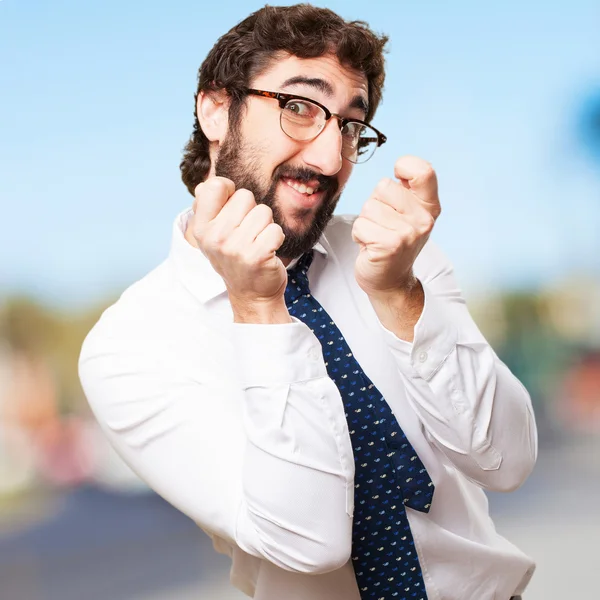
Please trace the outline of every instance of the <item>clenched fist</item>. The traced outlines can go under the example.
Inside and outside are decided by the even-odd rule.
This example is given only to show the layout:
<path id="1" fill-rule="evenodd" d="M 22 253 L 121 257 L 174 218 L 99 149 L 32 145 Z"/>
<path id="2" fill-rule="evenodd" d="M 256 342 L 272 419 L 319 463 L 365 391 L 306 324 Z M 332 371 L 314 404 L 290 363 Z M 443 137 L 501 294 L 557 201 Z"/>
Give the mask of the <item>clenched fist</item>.
<path id="1" fill-rule="evenodd" d="M 251 306 L 276 302 L 283 298 L 287 282 L 287 272 L 281 260 L 275 253 L 284 241 L 284 235 L 280 226 L 274 222 L 271 207 L 256 203 L 253 193 L 245 189 L 236 190 L 233 181 L 222 177 L 212 177 L 195 187 L 194 214 L 187 225 L 186 238 L 197 246 L 210 261 L 214 269 L 224 279 L 231 302 Z"/>
<path id="2" fill-rule="evenodd" d="M 359 285 L 369 296 L 393 293 L 410 288 L 414 281 L 412 268 L 416 258 L 427 241 L 437 218 L 441 212 L 436 174 L 431 165 L 420 158 L 406 156 L 397 160 L 393 171 L 398 180 L 382 179 L 370 197 L 365 203 L 359 216 L 355 221 L 352 232 L 353 240 L 359 244 L 360 252 L 355 265 L 355 276 Z"/>

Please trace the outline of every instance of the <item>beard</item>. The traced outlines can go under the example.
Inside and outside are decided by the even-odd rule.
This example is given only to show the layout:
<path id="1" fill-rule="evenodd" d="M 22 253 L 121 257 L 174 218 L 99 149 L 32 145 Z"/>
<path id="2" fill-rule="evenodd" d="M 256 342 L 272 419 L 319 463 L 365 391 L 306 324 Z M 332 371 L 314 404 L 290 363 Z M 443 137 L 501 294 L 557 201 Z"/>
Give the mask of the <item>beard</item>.
<path id="1" fill-rule="evenodd" d="M 215 163 L 215 174 L 230 179 L 235 183 L 236 189 L 246 189 L 253 193 L 256 203 L 268 205 L 272 210 L 274 222 L 282 228 L 285 238 L 281 246 L 275 253 L 278 257 L 292 260 L 311 250 L 318 241 L 332 217 L 341 193 L 337 177 L 321 175 L 310 169 L 283 164 L 276 168 L 270 182 L 260 181 L 261 165 L 260 158 L 266 153 L 247 143 L 235 126 L 224 141 Z M 305 184 L 315 181 L 319 181 L 319 190 L 324 193 L 321 203 L 314 214 L 311 209 L 296 208 L 293 213 L 297 220 L 313 219 L 309 227 L 302 231 L 294 230 L 286 221 L 276 195 L 277 186 L 284 178 L 290 178 Z"/>

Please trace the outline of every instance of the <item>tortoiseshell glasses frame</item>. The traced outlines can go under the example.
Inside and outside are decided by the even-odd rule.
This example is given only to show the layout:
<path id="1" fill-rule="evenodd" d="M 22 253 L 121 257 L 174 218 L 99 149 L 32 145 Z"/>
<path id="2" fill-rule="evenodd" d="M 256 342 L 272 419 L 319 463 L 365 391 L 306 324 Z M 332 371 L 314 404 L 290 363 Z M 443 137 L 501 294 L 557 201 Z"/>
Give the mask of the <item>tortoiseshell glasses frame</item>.
<path id="1" fill-rule="evenodd" d="M 282 131 L 290 138 L 299 141 L 310 141 L 316 138 L 323 130 L 327 121 L 334 117 L 338 120 L 342 137 L 342 156 L 353 163 L 364 163 L 371 157 L 377 148 L 387 141 L 387 137 L 365 121 L 343 117 L 332 112 L 325 106 L 313 99 L 294 94 L 267 91 L 248 88 L 243 91 L 248 94 L 277 100 L 281 109 L 280 124 Z"/>

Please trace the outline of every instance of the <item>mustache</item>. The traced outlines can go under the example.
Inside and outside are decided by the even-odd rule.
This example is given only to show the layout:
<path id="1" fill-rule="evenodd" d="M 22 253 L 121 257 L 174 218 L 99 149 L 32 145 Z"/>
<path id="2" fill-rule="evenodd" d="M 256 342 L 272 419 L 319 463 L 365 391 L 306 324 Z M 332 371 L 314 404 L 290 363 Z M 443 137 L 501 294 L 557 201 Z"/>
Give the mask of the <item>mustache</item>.
<path id="1" fill-rule="evenodd" d="M 327 192 L 335 192 L 338 188 L 338 181 L 336 177 L 319 174 L 310 169 L 302 167 L 281 167 L 276 170 L 275 177 L 276 180 L 284 178 L 294 179 L 304 184 L 308 184 L 310 182 L 319 181 L 319 190 Z"/>

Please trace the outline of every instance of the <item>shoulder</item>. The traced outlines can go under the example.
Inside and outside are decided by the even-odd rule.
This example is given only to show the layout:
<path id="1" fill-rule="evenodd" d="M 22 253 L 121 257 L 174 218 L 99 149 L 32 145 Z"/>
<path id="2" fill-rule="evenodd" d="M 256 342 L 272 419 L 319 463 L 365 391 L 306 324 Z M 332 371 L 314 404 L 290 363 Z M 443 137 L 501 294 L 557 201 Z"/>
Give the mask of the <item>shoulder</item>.
<path id="1" fill-rule="evenodd" d="M 103 348 L 128 350 L 148 348 L 162 348 L 169 353 L 193 326 L 200 328 L 205 320 L 201 313 L 201 306 L 195 302 L 178 280 L 169 258 L 139 280 L 129 286 L 113 304 L 106 308 L 87 336 L 83 346 L 82 354 L 101 352 Z"/>
<path id="2" fill-rule="evenodd" d="M 104 325 L 111 323 L 134 326 L 135 324 L 154 316 L 161 306 L 166 301 L 166 297 L 169 293 L 170 267 L 165 261 L 137 281 L 128 286 L 121 294 L 118 299 L 103 312 L 98 323 Z"/>

